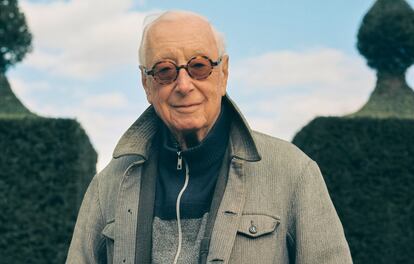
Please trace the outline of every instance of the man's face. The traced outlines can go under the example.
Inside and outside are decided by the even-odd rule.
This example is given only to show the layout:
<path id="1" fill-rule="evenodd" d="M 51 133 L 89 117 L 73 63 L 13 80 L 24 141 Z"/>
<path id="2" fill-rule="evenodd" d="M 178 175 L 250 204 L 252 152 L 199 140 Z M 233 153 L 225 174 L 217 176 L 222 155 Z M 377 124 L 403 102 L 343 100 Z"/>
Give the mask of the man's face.
<path id="1" fill-rule="evenodd" d="M 204 138 L 216 120 L 220 112 L 221 104 L 221 99 L 226 90 L 228 57 L 224 56 L 221 65 L 214 67 L 210 76 L 202 80 L 192 79 L 185 69 L 180 69 L 177 79 L 173 83 L 164 85 L 156 82 L 152 76 L 142 75 L 142 80 L 149 103 L 153 105 L 158 115 L 175 135 L 177 137 L 183 137 L 187 134 L 195 133 L 199 142 Z M 218 61 L 218 51 L 215 39 L 210 27 L 205 21 L 195 17 L 189 17 L 188 19 L 164 20 L 160 19 L 149 29 L 147 37 L 146 68 L 151 69 L 154 64 L 162 60 L 172 61 L 177 65 L 186 65 L 189 60 L 195 56 L 204 55 L 214 61 Z"/>

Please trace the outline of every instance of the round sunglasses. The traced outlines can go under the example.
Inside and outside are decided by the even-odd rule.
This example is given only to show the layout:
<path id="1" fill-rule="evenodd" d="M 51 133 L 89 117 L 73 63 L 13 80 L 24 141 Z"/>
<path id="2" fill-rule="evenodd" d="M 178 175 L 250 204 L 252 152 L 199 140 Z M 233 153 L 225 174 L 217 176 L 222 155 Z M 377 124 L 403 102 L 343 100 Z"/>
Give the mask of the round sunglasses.
<path id="1" fill-rule="evenodd" d="M 221 57 L 215 62 L 206 56 L 195 56 L 188 61 L 186 65 L 177 66 L 174 62 L 165 60 L 155 63 L 151 70 L 147 70 L 142 64 L 140 67 L 146 75 L 151 75 L 157 83 L 164 85 L 172 83 L 177 79 L 180 69 L 185 69 L 191 78 L 198 80 L 202 80 L 207 78 L 212 72 L 213 68 L 217 66 L 221 63 L 222 57 Z"/>

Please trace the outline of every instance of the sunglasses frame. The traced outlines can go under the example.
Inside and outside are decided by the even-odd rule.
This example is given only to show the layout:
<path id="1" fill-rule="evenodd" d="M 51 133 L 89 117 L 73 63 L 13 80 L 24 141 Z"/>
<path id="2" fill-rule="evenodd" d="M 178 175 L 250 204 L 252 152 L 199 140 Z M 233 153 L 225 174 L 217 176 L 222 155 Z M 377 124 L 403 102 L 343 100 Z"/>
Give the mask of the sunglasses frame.
<path id="1" fill-rule="evenodd" d="M 185 65 L 177 65 L 173 62 L 168 60 L 162 60 L 155 63 L 151 69 L 152 70 L 147 70 L 146 66 L 140 65 L 140 69 L 147 75 L 148 75 L 152 76 L 157 83 L 164 85 L 173 83 L 178 77 L 180 69 L 185 69 L 190 77 L 197 80 L 202 80 L 207 78 L 211 75 L 213 68 L 217 66 L 221 63 L 222 59 L 221 55 L 217 61 L 213 61 L 208 57 L 203 55 L 201 56 L 195 56 L 190 59 Z M 198 58 L 202 58 L 206 59 L 210 62 L 211 68 L 210 72 L 209 73 L 206 77 L 200 78 L 196 78 L 192 76 L 188 69 L 189 65 L 193 60 Z M 175 66 L 176 71 L 176 75 L 174 79 L 170 81 L 163 82 L 159 80 L 159 79 L 155 77 L 155 68 L 158 64 L 162 63 L 166 63 L 164 62 L 168 62 Z"/>

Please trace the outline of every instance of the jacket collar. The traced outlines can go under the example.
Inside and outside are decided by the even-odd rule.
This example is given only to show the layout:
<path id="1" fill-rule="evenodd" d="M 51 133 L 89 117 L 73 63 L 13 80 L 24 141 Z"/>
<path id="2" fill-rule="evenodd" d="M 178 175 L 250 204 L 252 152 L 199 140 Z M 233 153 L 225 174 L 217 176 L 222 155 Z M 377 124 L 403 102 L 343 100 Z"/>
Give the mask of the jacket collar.
<path id="1" fill-rule="evenodd" d="M 159 128 L 159 124 L 160 120 L 152 106 L 149 106 L 144 112 L 132 125 L 124 134 L 119 141 L 113 153 L 113 157 L 116 158 L 127 155 L 137 155 L 141 156 L 146 160 L 149 154 L 152 140 L 151 140 Z M 251 161 L 259 161 L 261 158 L 259 154 L 250 128 L 247 122 L 234 102 L 226 95 L 223 99 L 225 104 L 227 104 L 232 114 L 233 121 L 230 130 L 230 152 L 231 156 L 242 160 Z"/>

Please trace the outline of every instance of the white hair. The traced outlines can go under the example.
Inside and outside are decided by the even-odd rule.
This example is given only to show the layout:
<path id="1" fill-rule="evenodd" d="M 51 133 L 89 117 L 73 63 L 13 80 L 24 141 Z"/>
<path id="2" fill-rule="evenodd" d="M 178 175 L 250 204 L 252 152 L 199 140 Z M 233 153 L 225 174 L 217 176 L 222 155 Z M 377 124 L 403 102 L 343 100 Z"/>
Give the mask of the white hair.
<path id="1" fill-rule="evenodd" d="M 173 11 L 168 11 L 160 13 L 152 14 L 148 15 L 144 18 L 143 27 L 143 31 L 141 41 L 139 48 L 139 61 L 140 65 L 145 65 L 145 55 L 147 47 L 147 34 L 149 29 L 153 24 L 155 22 L 162 17 L 167 16 L 172 19 L 183 18 L 190 16 L 197 17 L 207 22 L 210 26 L 215 39 L 219 55 L 220 56 L 225 55 L 225 43 L 224 36 L 221 32 L 217 31 L 213 25 L 204 17 L 196 13 L 187 11 L 175 10 L 171 10 Z"/>

